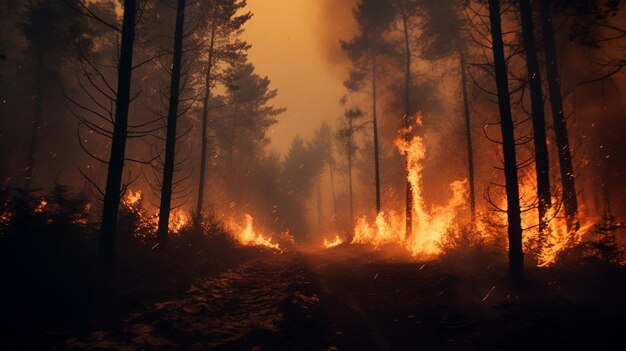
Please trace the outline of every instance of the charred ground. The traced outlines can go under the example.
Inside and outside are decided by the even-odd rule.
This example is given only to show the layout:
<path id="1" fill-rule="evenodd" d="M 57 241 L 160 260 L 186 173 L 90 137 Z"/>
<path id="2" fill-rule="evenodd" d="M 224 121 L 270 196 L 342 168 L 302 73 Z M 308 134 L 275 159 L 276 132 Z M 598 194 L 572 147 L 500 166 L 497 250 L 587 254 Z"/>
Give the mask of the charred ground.
<path id="1" fill-rule="evenodd" d="M 62 215 L 53 211 L 54 203 L 46 211 L 16 212 L 2 240 L 3 279 L 2 300 L 2 348 L 7 349 L 177 349 L 338 350 L 369 349 L 380 350 L 424 348 L 428 349 L 491 350 L 506 349 L 605 348 L 617 341 L 624 324 L 625 267 L 598 259 L 577 261 L 562 268 L 527 267 L 527 286 L 521 290 L 512 288 L 508 277 L 504 258 L 488 251 L 451 251 L 434 261 L 416 261 L 407 254 L 392 254 L 394 248 L 375 250 L 368 246 L 343 244 L 330 249 L 316 248 L 280 251 L 237 245 L 225 230 L 213 226 L 200 241 L 185 235 L 173 237 L 168 255 L 164 255 L 135 237 L 121 245 L 115 271 L 108 276 L 95 275 L 94 257 L 97 245 L 90 233 L 93 229 L 89 224 L 65 222 Z M 19 230 L 20 235 L 11 235 L 12 228 Z"/>

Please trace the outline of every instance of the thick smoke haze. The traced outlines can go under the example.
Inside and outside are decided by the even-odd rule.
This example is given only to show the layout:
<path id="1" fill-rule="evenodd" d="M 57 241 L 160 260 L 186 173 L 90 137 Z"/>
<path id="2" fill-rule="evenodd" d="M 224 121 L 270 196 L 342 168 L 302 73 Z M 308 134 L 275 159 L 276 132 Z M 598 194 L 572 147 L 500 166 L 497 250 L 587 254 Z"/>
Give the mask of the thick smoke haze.
<path id="1" fill-rule="evenodd" d="M 325 123 L 333 129 L 332 146 L 338 157 L 332 185 L 327 165 L 306 199 L 307 225 L 311 231 L 324 232 L 318 222 L 338 221 L 343 224 L 327 226 L 343 230 L 347 229 L 347 165 L 341 144 L 335 136 L 345 109 L 357 106 L 363 110 L 365 123 L 371 120 L 370 97 L 366 88 L 350 93 L 344 85 L 351 68 L 351 60 L 340 44 L 360 34 L 354 15 L 357 0 L 331 1 L 249 0 L 246 9 L 254 15 L 245 25 L 242 36 L 251 46 L 247 55 L 257 74 L 270 80 L 269 88 L 278 92 L 268 105 L 286 109 L 267 130 L 270 143 L 265 151 L 280 161 L 286 159 L 298 136 L 306 146 L 313 142 L 316 131 Z M 626 169 L 623 142 L 625 77 L 620 72 L 604 82 L 579 85 L 589 73 L 587 58 L 599 54 L 592 48 L 581 49 L 569 41 L 567 29 L 571 22 L 563 19 L 557 39 L 561 61 L 566 112 L 569 119 L 578 188 L 586 208 L 595 216 L 603 210 L 605 188 L 609 189 L 613 210 L 617 216 L 624 216 L 626 191 L 622 181 Z M 424 163 L 424 196 L 430 204 L 443 204 L 449 197 L 448 184 L 467 177 L 461 93 L 458 76 L 459 61 L 448 45 L 433 45 L 441 42 L 447 43 L 458 35 L 453 27 L 434 26 L 438 36 L 424 36 L 425 30 L 416 25 L 413 33 L 416 53 L 412 65 L 412 113 L 420 112 L 423 124 L 417 131 L 424 137 L 427 154 Z M 36 185 L 44 190 L 56 181 L 91 188 L 77 170 L 77 164 L 99 184 L 104 182 L 103 168 L 77 146 L 78 133 L 93 150 L 105 150 L 109 143 L 90 137 L 86 130 L 76 133 L 76 119 L 65 96 L 78 97 L 82 93 L 69 59 L 65 63 L 49 59 L 56 66 L 45 73 L 50 85 L 46 95 L 39 150 L 39 177 Z M 30 125 L 17 122 L 31 118 L 35 79 L 27 39 L 14 34 L 2 40 L 9 59 L 2 61 L 2 80 L 22 82 L 3 104 L 4 171 L 15 185 L 23 173 L 27 149 L 19 140 L 29 140 Z M 403 159 L 394 144 L 403 116 L 401 60 L 394 51 L 380 57 L 379 105 L 378 110 L 382 174 L 381 181 L 383 209 L 400 211 L 403 205 Z M 474 86 L 493 91 L 496 87 L 479 68 L 490 59 L 477 49 L 471 52 L 469 66 L 476 82 L 471 82 L 471 119 L 475 160 L 478 207 L 488 208 L 484 193 L 502 180 L 497 145 L 485 138 L 497 136 L 497 126 L 486 124 L 497 121 L 498 109 L 492 98 Z M 371 125 L 367 125 L 357 135 L 358 149 L 354 157 L 354 204 L 356 216 L 374 214 L 372 136 Z M 155 102 L 168 78 L 159 69 L 144 67 L 137 71 L 134 92 L 142 91 L 131 110 L 136 123 L 147 122 L 164 108 Z M 179 147 L 180 158 L 190 158 L 179 175 L 190 184 L 197 183 L 199 140 L 194 128 L 198 128 L 200 111 L 196 109 L 180 120 L 182 130 L 191 130 L 191 137 Z M 130 179 L 140 175 L 133 185 L 146 193 L 148 207 L 159 203 L 152 190 L 156 178 L 147 167 L 130 163 L 127 169 Z M 159 19 L 162 26 L 157 30 L 140 29 L 141 45 L 168 47 L 171 18 L 166 16 Z M 157 155 L 161 146 L 158 136 L 154 138 L 129 141 L 128 156 L 137 160 Z M 93 44 L 92 54 L 105 61 L 116 42 L 109 37 Z M 271 224 L 273 199 L 264 199 L 254 211 Z M 95 1 L 108 18 L 119 22 L 120 9 L 105 1 Z M 19 33 L 20 14 L 12 12 L 5 23 L 7 33 Z M 193 192 L 182 192 L 177 202 L 190 211 L 195 198 Z M 553 176 L 558 164 L 550 121 L 548 117 Z M 505 27 L 513 30 L 518 24 L 515 10 L 504 15 Z M 519 76 L 524 74 L 524 61 L 518 58 L 511 61 L 511 72 Z M 399 38 L 398 23 L 386 35 L 392 42 Z M 530 133 L 530 123 L 522 123 L 517 130 L 520 136 Z M 224 189 L 215 189 L 210 198 L 218 204 Z M 520 121 L 526 117 L 520 106 L 513 112 Z M 189 61 L 201 66 L 206 58 L 200 56 Z M 443 1 L 437 11 L 443 11 L 454 2 Z M 520 155 L 530 156 L 530 148 L 520 146 Z M 430 48 L 420 53 L 419 46 L 427 44 Z M 67 52 L 59 51 L 52 57 L 63 57 Z M 514 30 L 507 40 L 517 40 Z M 474 8 L 485 10 L 479 1 Z M 315 163 L 304 158 L 300 164 Z M 470 41 L 466 33 L 462 33 L 463 40 Z M 338 102 L 343 96 L 346 102 L 343 106 Z M 147 55 L 137 54 L 139 61 Z"/>
<path id="2" fill-rule="evenodd" d="M 0 0 L 0 350 L 423 350 L 544 350 L 613 349 L 623 341 L 626 287 L 626 0 Z"/>
<path id="3" fill-rule="evenodd" d="M 273 87 L 279 90 L 279 94 L 275 101 L 275 105 L 286 107 L 287 111 L 280 118 L 280 122 L 271 129 L 272 147 L 284 155 L 288 150 L 293 137 L 300 136 L 306 139 L 311 138 L 316 128 L 324 122 L 333 124 L 342 113 L 338 102 L 344 91 L 343 82 L 347 74 L 347 59 L 340 49 L 339 40 L 352 35 L 351 3 L 343 1 L 334 2 L 330 1 L 250 0 L 247 7 L 254 15 L 245 28 L 244 38 L 252 45 L 248 55 L 260 74 L 269 76 Z M 338 12 L 331 4 L 341 4 Z M 332 26 L 328 27 L 330 15 L 332 15 Z"/>

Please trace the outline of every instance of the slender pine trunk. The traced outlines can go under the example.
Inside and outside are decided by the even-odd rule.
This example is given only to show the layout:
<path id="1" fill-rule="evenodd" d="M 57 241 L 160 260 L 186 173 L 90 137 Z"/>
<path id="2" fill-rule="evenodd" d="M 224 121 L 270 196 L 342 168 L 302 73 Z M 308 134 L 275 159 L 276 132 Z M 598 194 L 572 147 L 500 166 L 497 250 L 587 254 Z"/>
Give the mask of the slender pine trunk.
<path id="1" fill-rule="evenodd" d="M 468 172 L 470 191 L 470 208 L 471 220 L 474 221 L 476 215 L 475 192 L 474 166 L 472 140 L 471 125 L 469 101 L 467 87 L 466 64 L 463 50 L 459 47 L 460 66 L 461 84 L 461 88 L 463 99 L 464 118 L 465 124 L 466 143 L 468 163 Z"/>
<path id="2" fill-rule="evenodd" d="M 228 153 L 228 174 L 231 178 L 231 180 L 233 176 L 234 166 L 233 164 L 235 144 L 235 139 L 237 135 L 236 130 L 237 132 L 237 124 L 238 126 L 237 120 L 238 108 L 235 106 L 233 110 L 232 124 L 230 136 L 229 140 Z"/>
<path id="3" fill-rule="evenodd" d="M 502 137 L 502 145 L 504 162 L 505 184 L 507 200 L 507 211 L 509 250 L 509 274 L 512 281 L 518 285 L 522 285 L 524 281 L 524 256 L 522 248 L 522 239 L 521 216 L 519 197 L 517 166 L 515 145 L 514 126 L 511 113 L 510 100 L 508 85 L 507 69 L 504 54 L 504 48 L 501 25 L 499 0 L 489 0 L 489 8 L 492 42 L 498 97 L 498 103 L 500 114 L 500 122 Z"/>
<path id="4" fill-rule="evenodd" d="M 352 173 L 352 165 L 353 143 L 353 125 L 351 117 L 349 120 L 349 125 L 348 148 L 348 169 L 349 191 L 350 221 L 349 221 L 351 229 L 354 228 L 353 215 L 353 196 Z"/>
<path id="5" fill-rule="evenodd" d="M 550 1 L 546 0 L 541 0 L 541 16 L 543 39 L 543 43 L 547 72 L 549 94 L 550 98 L 553 122 L 557 145 L 560 168 L 563 204 L 566 218 L 567 228 L 569 232 L 576 231 L 579 227 L 577 197 L 575 186 L 575 182 L 571 156 L 566 120 L 564 115 L 563 100 L 560 88 L 560 83 L 558 69 L 558 64 L 555 46 L 554 35 L 554 31 L 551 18 Z"/>
<path id="6" fill-rule="evenodd" d="M 405 135 L 407 142 L 410 141 L 411 135 L 409 131 L 411 126 L 410 105 L 411 63 L 410 40 L 409 36 L 408 19 L 406 15 L 402 16 L 405 51 L 405 69 L 404 92 L 404 108 L 405 108 L 403 121 L 406 130 Z M 405 213 L 406 217 L 406 238 L 408 238 L 412 235 L 413 221 L 413 191 L 412 186 L 409 180 L 409 174 L 408 153 L 405 159 L 405 169 L 406 191 L 406 209 Z"/>
<path id="7" fill-rule="evenodd" d="M 318 234 L 322 234 L 322 215 L 323 217 L 322 208 L 322 202 L 321 181 L 321 174 L 318 174 L 317 177 L 316 181 L 317 193 L 316 205 L 317 213 L 317 220 Z"/>
<path id="8" fill-rule="evenodd" d="M 379 152 L 378 136 L 377 115 L 377 98 L 376 81 L 377 77 L 376 54 L 372 54 L 372 105 L 373 127 L 374 158 L 375 168 L 375 180 L 376 202 L 376 213 L 378 214 L 381 209 L 380 182 Z"/>
<path id="9" fill-rule="evenodd" d="M 333 217 L 337 212 L 337 202 L 335 189 L 334 174 L 334 168 L 332 162 L 328 162 L 330 179 L 332 196 L 333 204 Z"/>
<path id="10" fill-rule="evenodd" d="M 203 210 L 205 181 L 206 174 L 207 150 L 208 139 L 207 135 L 208 123 L 209 125 L 208 114 L 209 101 L 211 90 L 211 72 L 213 64 L 214 45 L 215 41 L 216 20 L 214 17 L 211 27 L 211 38 L 209 47 L 207 69 L 205 79 L 205 91 L 203 101 L 203 112 L 201 138 L 201 151 L 200 170 L 196 212 L 196 224 L 200 230 L 201 227 L 202 215 Z M 201 231 L 197 230 L 197 235 Z"/>
<path id="11" fill-rule="evenodd" d="M 157 233 L 157 239 L 161 250 L 167 249 L 169 218 L 171 207 L 171 202 L 174 170 L 175 166 L 175 150 L 177 135 L 176 131 L 178 115 L 178 110 L 180 94 L 180 83 L 183 37 L 186 0 L 177 0 L 173 60 L 167 124 L 165 154 L 164 166 L 158 224 Z"/>
<path id="12" fill-rule="evenodd" d="M 98 259 L 102 268 L 112 268 L 115 249 L 115 239 L 123 169 L 124 165 L 127 136 L 128 116 L 130 100 L 130 92 L 132 73 L 132 59 L 135 35 L 136 5 L 136 0 L 124 0 L 124 8 L 120 54 L 118 68 L 117 97 L 115 109 L 115 121 L 108 167 L 100 231 Z"/>
<path id="13" fill-rule="evenodd" d="M 539 67 L 532 14 L 532 8 L 529 0 L 520 0 L 520 10 L 522 29 L 523 42 L 526 59 L 531 98 L 534 152 L 536 171 L 540 238 L 538 244 L 542 245 L 546 228 L 546 222 L 547 213 L 551 205 L 551 198 L 548 155 L 542 87 L 541 76 Z"/>
<path id="14" fill-rule="evenodd" d="M 36 57 L 35 97 L 34 106 L 34 117 L 32 122 L 31 133 L 27 156 L 27 160 L 25 169 L 24 186 L 25 189 L 31 189 L 36 159 L 36 155 L 39 135 L 39 130 L 41 127 L 41 123 L 43 111 L 43 90 L 44 80 L 45 58 L 45 50 L 38 47 Z"/>

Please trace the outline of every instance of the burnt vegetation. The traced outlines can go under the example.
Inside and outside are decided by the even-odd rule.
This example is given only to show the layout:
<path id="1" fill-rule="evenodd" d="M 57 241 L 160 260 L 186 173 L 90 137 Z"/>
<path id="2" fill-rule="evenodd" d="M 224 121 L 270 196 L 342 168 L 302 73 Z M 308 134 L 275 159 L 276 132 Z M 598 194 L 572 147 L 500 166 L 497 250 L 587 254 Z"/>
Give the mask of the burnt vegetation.
<path id="1" fill-rule="evenodd" d="M 347 29 L 333 36 L 331 45 L 304 43 L 340 55 L 342 94 L 331 102 L 338 114 L 301 123 L 312 126 L 309 135 L 295 136 L 285 151 L 274 149 L 275 129 L 283 118 L 294 118 L 270 78 L 258 72 L 249 50 L 264 42 L 249 43 L 245 32 L 255 15 L 245 0 L 29 0 L 0 0 L 0 349 L 267 349 L 310 350 L 365 349 L 558 349 L 618 345 L 624 323 L 626 284 L 626 174 L 624 106 L 626 87 L 626 3 L 618 0 L 387 0 L 314 1 L 316 8 L 335 14 L 350 4 L 346 17 L 322 16 L 322 27 Z"/>

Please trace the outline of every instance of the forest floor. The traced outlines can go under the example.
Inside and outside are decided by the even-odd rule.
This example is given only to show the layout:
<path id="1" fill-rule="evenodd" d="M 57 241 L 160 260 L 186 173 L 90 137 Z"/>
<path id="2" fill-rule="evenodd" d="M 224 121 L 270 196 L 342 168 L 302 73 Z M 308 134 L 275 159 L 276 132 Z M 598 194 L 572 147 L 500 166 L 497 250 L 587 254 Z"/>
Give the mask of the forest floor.
<path id="1" fill-rule="evenodd" d="M 477 274 L 443 262 L 409 262 L 354 246 L 345 246 L 333 249 L 265 254 L 248 260 L 220 274 L 195 281 L 186 292 L 135 311 L 118 321 L 59 340 L 58 348 L 144 350 L 158 349 L 291 350 L 497 350 L 607 349 L 621 338 L 625 325 L 625 272 L 622 268 L 600 271 L 578 271 L 568 274 L 553 270 L 529 271 L 527 288 L 521 291 L 511 289 L 503 273 L 487 265 Z"/>

